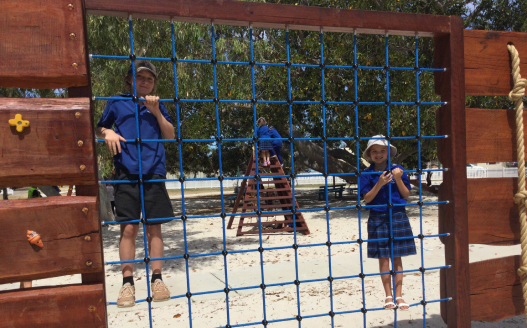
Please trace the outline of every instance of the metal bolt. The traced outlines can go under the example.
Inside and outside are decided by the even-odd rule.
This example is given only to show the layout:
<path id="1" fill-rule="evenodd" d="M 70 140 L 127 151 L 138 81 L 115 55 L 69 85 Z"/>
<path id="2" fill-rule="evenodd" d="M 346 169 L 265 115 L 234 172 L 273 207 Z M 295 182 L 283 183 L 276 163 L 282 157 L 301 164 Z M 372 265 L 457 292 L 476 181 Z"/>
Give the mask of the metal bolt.
<path id="1" fill-rule="evenodd" d="M 92 241 L 91 240 L 91 236 L 85 236 L 84 240 L 88 242 Z"/>
<path id="2" fill-rule="evenodd" d="M 91 260 L 87 260 L 86 262 L 86 266 L 92 266 L 92 264 L 93 264 Z"/>
<path id="3" fill-rule="evenodd" d="M 72 32 L 72 33 L 69 34 L 70 38 L 73 40 L 77 39 L 76 38 L 76 34 Z"/>
<path id="4" fill-rule="evenodd" d="M 85 165 L 80 165 L 80 170 L 83 171 L 87 168 L 86 167 Z"/>
<path id="5" fill-rule="evenodd" d="M 87 207 L 84 207 L 82 210 L 86 215 L 88 212 L 89 211 Z"/>
<path id="6" fill-rule="evenodd" d="M 81 117 L 81 113 L 80 112 L 76 112 L 75 115 L 76 118 L 80 118 Z"/>
<path id="7" fill-rule="evenodd" d="M 88 310 L 91 312 L 95 312 L 96 311 L 96 307 L 92 305 L 90 306 L 89 306 Z"/>
<path id="8" fill-rule="evenodd" d="M 73 10 L 74 9 L 74 5 L 70 3 L 70 5 L 69 3 L 67 7 L 69 10 Z"/>
<path id="9" fill-rule="evenodd" d="M 83 145 L 83 141 L 82 140 L 78 140 L 77 144 L 78 144 L 79 147 L 82 147 Z"/>
<path id="10" fill-rule="evenodd" d="M 74 63 L 71 64 L 73 65 L 71 65 L 74 69 L 78 69 L 78 65 L 75 61 Z"/>

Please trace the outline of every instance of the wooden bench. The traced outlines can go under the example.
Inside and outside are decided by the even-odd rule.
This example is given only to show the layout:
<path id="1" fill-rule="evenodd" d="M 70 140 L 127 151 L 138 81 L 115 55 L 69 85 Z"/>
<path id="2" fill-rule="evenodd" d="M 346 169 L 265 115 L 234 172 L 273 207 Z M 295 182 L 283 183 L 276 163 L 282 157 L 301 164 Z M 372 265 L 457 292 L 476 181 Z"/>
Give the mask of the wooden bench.
<path id="1" fill-rule="evenodd" d="M 229 202 L 229 206 L 234 206 L 234 203 L 237 197 L 237 195 L 233 195 L 235 196 L 228 197 L 227 199 Z"/>
<path id="2" fill-rule="evenodd" d="M 332 186 L 328 186 L 328 192 L 333 192 L 336 199 L 337 197 L 342 198 L 343 191 L 346 184 L 337 184 L 339 185 Z M 319 186 L 318 196 L 318 200 L 324 200 L 326 195 L 325 191 L 325 186 L 321 186 L 320 188 Z M 337 195 L 338 193 L 338 197 Z"/>

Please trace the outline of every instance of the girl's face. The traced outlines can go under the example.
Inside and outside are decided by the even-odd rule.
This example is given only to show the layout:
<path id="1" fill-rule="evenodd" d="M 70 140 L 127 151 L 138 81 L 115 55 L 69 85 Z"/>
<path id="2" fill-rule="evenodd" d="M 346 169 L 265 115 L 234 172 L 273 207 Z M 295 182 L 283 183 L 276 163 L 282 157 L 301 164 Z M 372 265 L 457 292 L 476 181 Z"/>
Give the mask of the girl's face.
<path id="1" fill-rule="evenodd" d="M 369 154 L 374 163 L 379 164 L 383 164 L 387 162 L 388 158 L 388 148 L 387 146 L 377 145 L 378 144 L 374 145 L 370 148 Z"/>
<path id="2" fill-rule="evenodd" d="M 155 85 L 155 77 L 151 72 L 144 70 L 139 72 L 136 75 L 136 80 L 137 96 L 139 97 L 143 97 L 150 94 L 152 91 Z M 133 77 L 130 77 L 129 83 L 133 86 Z"/>

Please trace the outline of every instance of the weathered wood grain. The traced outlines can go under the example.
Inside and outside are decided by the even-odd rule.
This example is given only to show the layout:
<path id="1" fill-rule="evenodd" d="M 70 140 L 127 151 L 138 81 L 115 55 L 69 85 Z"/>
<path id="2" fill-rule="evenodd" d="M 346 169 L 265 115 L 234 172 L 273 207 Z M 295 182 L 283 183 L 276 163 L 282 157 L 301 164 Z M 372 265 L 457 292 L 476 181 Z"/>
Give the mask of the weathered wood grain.
<path id="1" fill-rule="evenodd" d="M 497 109 L 482 109 L 466 108 L 466 124 L 467 146 L 467 163 L 504 162 L 508 162 L 517 161 L 516 138 L 515 111 L 511 110 Z M 527 122 L 527 111 L 524 111 L 524 122 Z M 524 141 L 527 145 L 527 134 Z"/>
<path id="2" fill-rule="evenodd" d="M 99 224 L 97 209 L 96 197 L 65 197 L 50 197 L 27 200 L 9 200 L 0 202 L 0 239 L 3 243 L 0 252 L 0 284 L 80 273 L 98 272 L 103 269 Z M 28 241 L 26 235 L 27 230 L 33 230 L 39 233 L 44 244 L 43 248 L 32 246 Z M 87 212 L 82 212 L 85 207 Z"/>
<path id="3" fill-rule="evenodd" d="M 49 185 L 80 185 L 96 183 L 93 149 L 93 130 L 91 125 L 90 108 L 89 98 L 69 99 L 31 98 L 33 99 L 0 98 L 0 165 L 1 169 L 0 178 L 0 187 L 15 187 Z M 16 114 L 21 114 L 23 119 L 30 121 L 30 126 L 20 133 L 8 124 L 8 120 L 14 118 Z"/>
<path id="4" fill-rule="evenodd" d="M 527 33 L 471 30 L 464 30 L 465 56 L 465 91 L 467 95 L 508 95 L 512 88 L 511 67 L 510 56 L 506 45 L 510 42 L 514 44 L 520 55 L 520 68 L 522 72 L 527 72 Z"/>
<path id="5" fill-rule="evenodd" d="M 57 328 L 73 327 L 78 328 L 99 328 L 106 327 L 104 292 L 102 284 L 94 284 L 90 285 L 77 285 L 35 288 L 12 291 L 6 291 L 0 292 L 0 311 L 1 315 L 0 328 L 32 328 L 36 327 Z"/>
<path id="6" fill-rule="evenodd" d="M 323 26 L 325 31 L 340 32 L 352 32 L 355 28 L 358 33 L 366 33 L 383 34 L 388 31 L 391 35 L 403 35 L 414 36 L 418 30 L 422 36 L 431 36 L 450 33 L 450 18 L 446 16 L 426 15 L 329 8 L 310 6 L 301 6 L 261 3 L 246 1 L 212 0 L 130 0 L 125 2 L 118 0 L 86 0 L 86 7 L 89 14 L 122 16 L 127 17 L 129 13 L 138 18 L 169 20 L 171 17 L 178 21 L 201 23 L 210 23 L 212 19 L 217 24 L 240 26 L 247 26 L 251 24 L 256 27 L 275 28 L 286 28 L 318 31 Z"/>
<path id="7" fill-rule="evenodd" d="M 520 228 L 518 207 L 513 201 L 513 196 L 517 191 L 517 178 L 482 178 L 478 179 L 468 179 L 467 193 L 468 197 L 469 244 L 498 244 L 505 245 L 518 244 L 520 241 Z"/>
<path id="8" fill-rule="evenodd" d="M 450 236 L 443 238 L 445 245 L 445 263 L 453 267 L 440 272 L 445 276 L 441 291 L 441 298 L 452 297 L 452 301 L 441 303 L 441 315 L 449 327 L 470 327 L 470 284 L 468 272 L 469 255 L 468 244 L 467 197 L 466 158 L 465 91 L 464 69 L 463 62 L 464 47 L 463 38 L 463 20 L 459 17 L 451 17 L 451 35 L 435 38 L 434 67 L 444 67 L 448 70 L 444 72 L 437 72 L 435 82 L 436 91 L 447 104 L 438 109 L 436 117 L 436 125 L 437 133 L 443 135 L 449 135 L 449 138 L 438 140 L 438 158 L 443 165 L 450 169 L 444 173 L 438 196 L 440 201 L 449 200 L 449 204 L 440 204 L 439 209 L 439 224 L 443 232 L 449 232 Z"/>
<path id="9" fill-rule="evenodd" d="M 470 280 L 471 308 L 472 320 L 494 322 L 507 318 L 523 314 L 525 313 L 521 283 L 520 279 L 516 272 L 521 263 L 521 255 L 507 257 L 472 263 L 470 265 Z"/>
<path id="10" fill-rule="evenodd" d="M 23 1 L 13 0 L 0 0 L 1 15 L 0 16 L 0 65 L 0 87 L 15 88 L 37 88 L 46 89 L 88 85 L 84 40 L 82 0 L 61 0 L 53 1 L 27 0 Z M 70 3 L 73 7 L 71 11 L 68 7 Z"/>

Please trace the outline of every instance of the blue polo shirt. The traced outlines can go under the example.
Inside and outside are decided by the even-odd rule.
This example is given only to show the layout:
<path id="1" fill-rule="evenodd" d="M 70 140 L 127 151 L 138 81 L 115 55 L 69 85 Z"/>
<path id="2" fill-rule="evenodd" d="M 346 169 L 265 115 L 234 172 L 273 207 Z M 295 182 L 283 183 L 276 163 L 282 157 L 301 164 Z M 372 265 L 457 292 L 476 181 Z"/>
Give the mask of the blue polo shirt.
<path id="1" fill-rule="evenodd" d="M 276 138 L 280 139 L 281 137 L 277 130 L 274 127 L 270 126 L 268 132 L 271 138 Z M 282 140 L 273 140 L 272 143 L 273 148 L 276 147 L 282 147 Z"/>
<path id="2" fill-rule="evenodd" d="M 393 178 L 392 181 L 382 187 L 374 199 L 366 205 L 381 205 L 389 203 L 389 185 L 391 185 L 391 190 L 392 204 L 406 204 L 407 202 L 400 194 L 396 183 Z M 360 194 L 363 196 L 372 190 L 380 178 L 380 174 L 361 174 L 360 181 Z M 412 189 L 407 174 L 403 172 L 402 179 L 405 186 L 410 190 Z M 379 212 L 388 211 L 387 205 L 382 207 L 378 207 L 370 208 L 370 210 Z M 394 206 L 392 211 L 405 211 L 405 207 L 401 206 Z M 373 163 L 372 165 L 362 172 L 375 172 Z M 405 170 L 402 166 L 394 164 L 391 165 L 391 170 L 398 168 Z"/>
<path id="3" fill-rule="evenodd" d="M 111 129 L 114 125 L 114 131 L 119 135 L 126 139 L 137 139 L 137 133 L 135 116 L 136 104 L 132 101 L 131 95 L 127 94 L 118 97 L 130 97 L 130 100 L 108 100 L 106 107 L 97 126 Z M 165 157 L 165 150 L 162 142 L 144 142 L 141 144 L 142 174 L 158 174 L 164 176 L 166 175 Z M 139 159 L 137 147 L 136 143 L 129 143 L 121 142 L 121 153 L 114 156 L 114 162 L 115 168 L 127 169 L 132 174 L 139 174 Z M 139 109 L 139 127 L 141 139 L 163 139 L 159 125 L 155 116 L 148 110 L 146 106 L 142 105 Z M 159 106 L 162 114 L 168 122 L 172 123 L 171 119 L 164 105 L 160 102 Z"/>

